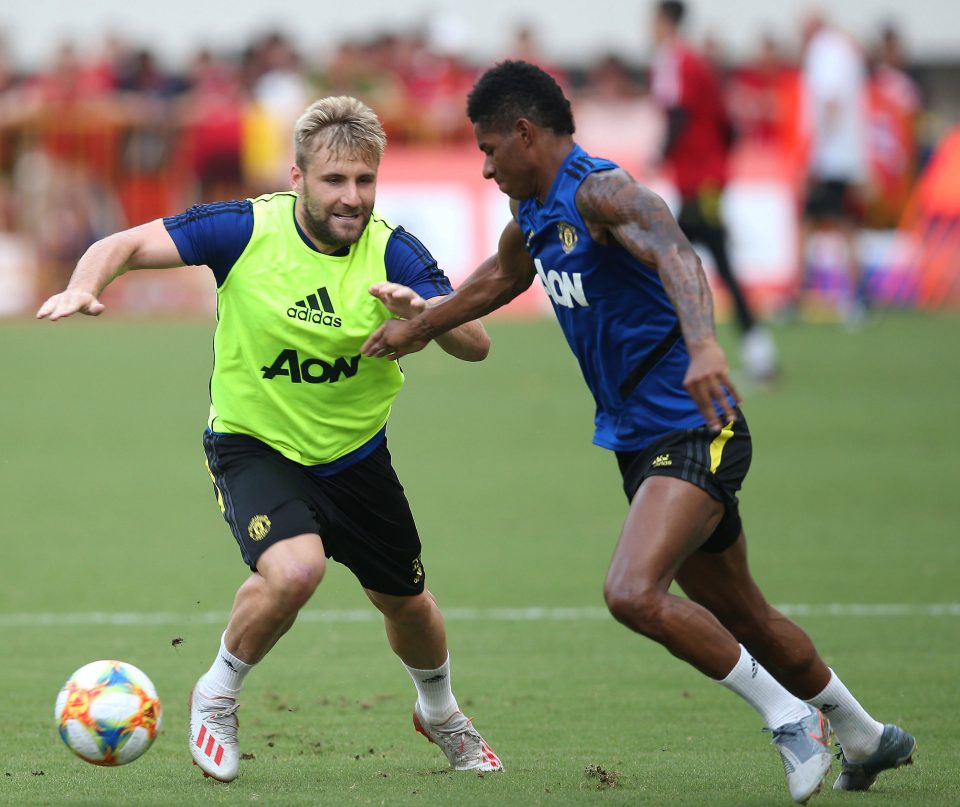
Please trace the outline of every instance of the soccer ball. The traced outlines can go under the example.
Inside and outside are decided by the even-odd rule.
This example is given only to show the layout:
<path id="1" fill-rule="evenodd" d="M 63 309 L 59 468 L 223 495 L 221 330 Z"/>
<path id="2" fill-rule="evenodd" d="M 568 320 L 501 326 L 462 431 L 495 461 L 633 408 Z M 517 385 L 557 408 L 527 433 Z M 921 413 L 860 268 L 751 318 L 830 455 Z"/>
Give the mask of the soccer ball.
<path id="1" fill-rule="evenodd" d="M 150 748 L 161 726 L 161 704 L 154 685 L 142 671 L 131 664 L 113 660 L 101 660 L 84 665 L 68 679 L 56 699 L 55 716 L 60 736 L 70 750 L 85 761 L 102 766 L 122 765 L 134 761 Z"/>

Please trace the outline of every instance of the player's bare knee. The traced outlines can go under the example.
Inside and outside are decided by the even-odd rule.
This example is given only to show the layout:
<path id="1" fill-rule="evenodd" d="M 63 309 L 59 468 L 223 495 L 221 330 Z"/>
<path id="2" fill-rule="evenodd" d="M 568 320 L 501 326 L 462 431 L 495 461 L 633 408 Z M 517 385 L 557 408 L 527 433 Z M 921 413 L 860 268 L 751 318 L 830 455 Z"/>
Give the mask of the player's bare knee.
<path id="1" fill-rule="evenodd" d="M 435 602 L 430 594 L 425 591 L 420 594 L 402 597 L 378 598 L 373 600 L 376 606 L 388 620 L 399 623 L 414 624 L 431 620 L 436 606 Z"/>
<path id="2" fill-rule="evenodd" d="M 661 631 L 664 592 L 651 586 L 625 581 L 612 582 L 608 580 L 604 588 L 604 598 L 609 611 L 615 619 L 630 628 L 651 637 L 657 636 Z"/>
<path id="3" fill-rule="evenodd" d="M 309 600 L 324 576 L 326 563 L 324 558 L 310 562 L 291 559 L 272 569 L 267 579 L 272 596 L 286 609 L 299 609 Z"/>

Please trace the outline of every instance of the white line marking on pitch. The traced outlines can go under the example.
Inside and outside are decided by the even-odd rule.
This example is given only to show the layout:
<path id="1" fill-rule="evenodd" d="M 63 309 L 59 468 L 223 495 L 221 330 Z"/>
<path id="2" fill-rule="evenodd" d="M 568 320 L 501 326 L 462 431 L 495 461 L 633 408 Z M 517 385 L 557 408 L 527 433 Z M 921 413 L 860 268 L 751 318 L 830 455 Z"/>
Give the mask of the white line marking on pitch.
<path id="1" fill-rule="evenodd" d="M 123 626 L 197 624 L 226 624 L 229 614 L 225 610 L 193 613 L 159 612 L 97 612 L 0 614 L 0 628 L 21 627 L 55 627 L 79 625 L 108 625 Z M 789 616 L 808 617 L 894 617 L 899 616 L 960 617 L 960 603 L 824 603 L 804 604 L 777 604 L 779 610 Z M 612 619 L 604 607 L 576 607 L 562 608 L 540 607 L 512 608 L 453 608 L 443 609 L 445 619 L 459 621 L 523 622 L 528 621 L 576 621 Z M 339 623 L 380 621 L 378 611 L 371 609 L 305 610 L 300 613 L 297 621 Z"/>

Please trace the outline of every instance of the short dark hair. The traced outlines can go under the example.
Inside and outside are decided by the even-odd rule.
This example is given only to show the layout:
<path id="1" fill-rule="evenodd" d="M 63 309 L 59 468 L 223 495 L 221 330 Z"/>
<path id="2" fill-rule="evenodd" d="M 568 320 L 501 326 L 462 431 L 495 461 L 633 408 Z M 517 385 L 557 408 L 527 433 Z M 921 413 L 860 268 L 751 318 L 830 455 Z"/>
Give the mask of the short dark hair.
<path id="1" fill-rule="evenodd" d="M 507 131 L 519 118 L 526 118 L 538 126 L 551 130 L 556 134 L 574 134 L 575 128 L 570 103 L 555 80 L 541 68 L 527 62 L 507 60 L 489 69 L 478 79 L 467 98 L 467 115 L 472 122 L 488 130 Z"/>
<path id="2" fill-rule="evenodd" d="M 658 9 L 660 14 L 672 23 L 675 27 L 679 27 L 685 15 L 686 9 L 685 4 L 680 0 L 663 0 L 659 4 Z"/>

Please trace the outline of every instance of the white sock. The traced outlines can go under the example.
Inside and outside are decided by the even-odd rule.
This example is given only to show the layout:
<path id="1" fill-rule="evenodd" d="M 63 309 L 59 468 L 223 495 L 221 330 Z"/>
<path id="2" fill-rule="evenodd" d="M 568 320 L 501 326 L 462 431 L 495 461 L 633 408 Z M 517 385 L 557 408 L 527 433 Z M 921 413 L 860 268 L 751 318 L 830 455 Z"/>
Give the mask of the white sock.
<path id="1" fill-rule="evenodd" d="M 854 762 L 861 762 L 868 758 L 879 746 L 884 726 L 868 714 L 831 669 L 831 677 L 824 690 L 807 702 L 819 709 L 829 720 L 847 760 Z"/>
<path id="2" fill-rule="evenodd" d="M 718 682 L 740 696 L 745 700 L 760 714 L 768 728 L 776 728 L 788 723 L 799 721 L 809 714 L 809 709 L 801 700 L 790 693 L 751 656 L 742 645 L 740 659 L 729 674 Z"/>
<path id="3" fill-rule="evenodd" d="M 443 722 L 460 709 L 452 692 L 449 654 L 443 665 L 436 669 L 429 670 L 415 669 L 404 664 L 416 687 L 418 694 L 418 706 L 422 717 L 430 723 L 437 724 Z"/>
<path id="4" fill-rule="evenodd" d="M 229 697 L 236 698 L 242 688 L 246 676 L 253 666 L 237 658 L 228 651 L 225 644 L 225 632 L 221 638 L 220 649 L 211 667 L 201 678 L 198 684 L 206 695 L 224 695 Z"/>

